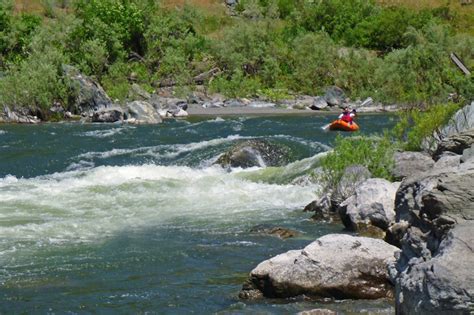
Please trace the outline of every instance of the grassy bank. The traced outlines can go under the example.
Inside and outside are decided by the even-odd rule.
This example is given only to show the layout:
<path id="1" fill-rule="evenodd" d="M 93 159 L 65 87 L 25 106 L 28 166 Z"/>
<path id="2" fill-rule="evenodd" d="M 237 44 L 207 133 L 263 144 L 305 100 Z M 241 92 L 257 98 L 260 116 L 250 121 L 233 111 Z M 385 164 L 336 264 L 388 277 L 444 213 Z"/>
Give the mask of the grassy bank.
<path id="1" fill-rule="evenodd" d="M 473 6 L 461 6 L 453 1 L 448 4 L 432 0 L 415 2 L 397 0 L 365 1 L 241 0 L 235 9 L 236 16 L 229 16 L 223 1 L 213 0 L 129 0 L 62 0 L 2 1 L 0 12 L 0 42 L 1 56 L 0 103 L 12 107 L 48 109 L 53 103 L 68 108 L 74 88 L 62 75 L 61 64 L 70 64 L 96 79 L 113 99 L 126 100 L 132 82 L 151 92 L 163 86 L 173 86 L 176 94 L 184 96 L 201 84 L 210 92 L 219 92 L 231 97 L 265 97 L 269 99 L 288 98 L 295 94 L 321 94 L 327 86 L 338 85 L 353 99 L 370 96 L 384 103 L 402 103 L 412 107 L 424 107 L 447 100 L 449 94 L 454 94 L 459 102 L 474 98 L 473 80 L 461 73 L 449 59 L 449 53 L 456 52 L 471 70 L 474 65 L 474 40 L 470 13 Z M 216 74 L 198 81 L 194 77 L 211 70 Z"/>

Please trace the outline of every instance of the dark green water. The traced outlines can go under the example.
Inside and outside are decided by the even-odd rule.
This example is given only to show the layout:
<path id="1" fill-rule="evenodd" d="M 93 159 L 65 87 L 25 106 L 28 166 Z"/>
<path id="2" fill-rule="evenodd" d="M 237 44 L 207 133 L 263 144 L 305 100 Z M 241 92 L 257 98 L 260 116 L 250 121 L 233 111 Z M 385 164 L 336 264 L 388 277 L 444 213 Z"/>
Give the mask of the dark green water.
<path id="1" fill-rule="evenodd" d="M 334 309 L 344 313 L 391 311 L 389 301 L 359 301 L 317 302 L 299 298 L 291 300 L 238 301 L 237 294 L 247 274 L 261 261 L 288 250 L 302 248 L 321 235 L 341 231 L 341 225 L 311 222 L 301 209 L 316 197 L 317 183 L 304 186 L 291 184 L 291 180 L 307 169 L 317 165 L 318 155 L 329 148 L 336 134 L 325 132 L 320 128 L 332 118 L 323 116 L 301 117 L 284 116 L 171 121 L 155 126 L 139 126 L 87 124 L 48 124 L 36 126 L 0 125 L 0 313 L 51 313 L 62 314 L 89 313 L 122 314 L 148 313 L 167 314 L 289 314 L 318 307 Z M 246 138 L 265 138 L 291 147 L 293 164 L 280 168 L 228 171 L 212 165 L 218 155 L 238 141 Z M 271 236 L 248 233 L 257 224 L 288 227 L 300 231 L 302 236 L 284 241 Z M 394 117 L 367 115 L 357 119 L 365 134 L 379 132 L 394 125 Z"/>

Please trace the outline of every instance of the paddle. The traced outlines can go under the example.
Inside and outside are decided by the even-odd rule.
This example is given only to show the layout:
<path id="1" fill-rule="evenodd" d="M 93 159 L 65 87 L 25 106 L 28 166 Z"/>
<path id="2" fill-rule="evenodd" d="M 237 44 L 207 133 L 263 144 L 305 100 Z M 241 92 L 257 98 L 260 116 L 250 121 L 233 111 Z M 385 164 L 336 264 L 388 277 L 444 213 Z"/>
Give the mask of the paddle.
<path id="1" fill-rule="evenodd" d="M 328 131 L 331 124 L 331 123 L 328 124 L 321 127 L 324 131 Z"/>

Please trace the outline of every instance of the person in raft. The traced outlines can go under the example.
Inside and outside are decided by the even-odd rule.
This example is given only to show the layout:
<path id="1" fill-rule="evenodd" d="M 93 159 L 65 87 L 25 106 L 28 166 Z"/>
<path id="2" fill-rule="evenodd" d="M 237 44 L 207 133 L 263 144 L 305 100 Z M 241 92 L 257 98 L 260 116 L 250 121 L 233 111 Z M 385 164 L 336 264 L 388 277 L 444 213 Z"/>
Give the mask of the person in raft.
<path id="1" fill-rule="evenodd" d="M 353 121 L 353 119 L 356 115 L 356 110 L 354 109 L 351 111 L 350 112 L 348 107 L 345 107 L 343 111 L 339 116 L 338 119 L 339 119 L 348 123 L 350 124 L 348 125 L 352 125 Z"/>

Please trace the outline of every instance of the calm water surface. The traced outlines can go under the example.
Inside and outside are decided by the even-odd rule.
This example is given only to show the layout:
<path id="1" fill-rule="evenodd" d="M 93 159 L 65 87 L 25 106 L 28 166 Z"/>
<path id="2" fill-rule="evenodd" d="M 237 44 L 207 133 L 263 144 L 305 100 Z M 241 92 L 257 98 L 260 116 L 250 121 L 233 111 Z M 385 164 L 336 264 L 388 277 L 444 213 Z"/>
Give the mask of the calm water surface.
<path id="1" fill-rule="evenodd" d="M 331 308 L 345 314 L 364 312 L 392 312 L 390 301 L 360 301 L 316 302 L 299 298 L 288 300 L 239 301 L 237 295 L 248 273 L 261 261 L 288 250 L 302 248 L 318 237 L 328 233 L 341 232 L 341 225 L 311 222 L 301 208 L 317 197 L 318 184 L 298 185 L 298 177 L 317 167 L 320 154 L 330 148 L 337 133 L 323 131 L 321 127 L 333 118 L 329 116 L 293 117 L 264 117 L 216 118 L 170 121 L 154 126 L 139 126 L 92 124 L 47 124 L 35 126 L 0 125 L 0 313 L 54 313 L 58 314 L 93 313 L 118 314 L 150 313 L 163 314 L 289 314 L 312 308 Z M 291 148 L 291 164 L 280 168 L 224 169 L 212 165 L 219 155 L 238 141 L 255 138 L 267 139 Z M 252 227 L 261 224 L 287 227 L 302 232 L 299 237 L 287 240 L 248 232 Z M 394 116 L 368 115 L 358 119 L 363 134 L 372 134 L 394 125 Z"/>

